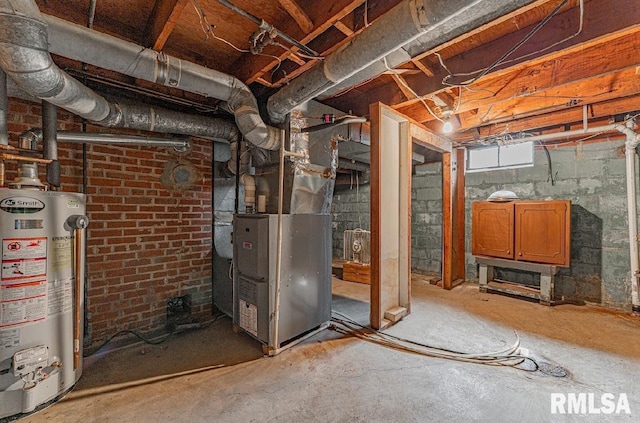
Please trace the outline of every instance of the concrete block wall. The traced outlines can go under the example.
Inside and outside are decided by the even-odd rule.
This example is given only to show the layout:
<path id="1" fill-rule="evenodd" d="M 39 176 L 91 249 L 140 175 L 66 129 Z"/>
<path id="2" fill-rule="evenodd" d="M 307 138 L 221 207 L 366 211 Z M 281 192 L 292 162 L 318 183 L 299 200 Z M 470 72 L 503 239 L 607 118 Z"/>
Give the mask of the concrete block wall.
<path id="1" fill-rule="evenodd" d="M 442 267 L 442 225 L 443 221 L 442 204 L 442 163 L 437 163 L 414 166 L 414 174 L 412 178 L 412 235 L 411 258 L 413 271 L 440 274 Z"/>
<path id="2" fill-rule="evenodd" d="M 471 202 L 484 200 L 493 192 L 499 190 L 512 190 L 522 199 L 564 199 L 572 201 L 571 267 L 560 272 L 556 284 L 556 296 L 567 300 L 599 303 L 616 308 L 628 308 L 630 304 L 630 264 L 628 242 L 625 163 L 623 147 L 624 140 L 617 137 L 602 141 L 565 146 L 549 147 L 556 184 L 552 185 L 548 178 L 547 159 L 544 150 L 535 150 L 534 167 L 466 174 L 466 261 L 467 279 L 477 278 L 477 267 L 471 254 Z M 500 276 L 506 279 L 536 284 L 539 280 L 528 274 L 504 271 Z"/>
<path id="3" fill-rule="evenodd" d="M 166 320 L 166 302 L 171 297 L 191 294 L 193 315 L 204 320 L 211 316 L 211 256 L 212 252 L 211 213 L 211 164 L 212 150 L 211 141 L 193 140 L 193 150 L 183 158 L 195 165 L 203 178 L 191 189 L 174 193 L 160 183 L 160 176 L 167 161 L 176 159 L 176 155 L 167 149 L 87 145 L 87 213 L 90 220 L 88 231 L 88 300 L 87 305 L 92 342 L 100 342 L 110 335 L 122 329 L 148 331 L 163 328 Z M 62 192 L 82 192 L 82 145 L 60 144 L 59 156 L 62 170 Z M 17 135 L 28 128 L 40 126 L 41 105 L 11 98 L 8 115 L 11 145 L 16 145 Z M 58 130 L 81 131 L 80 119 L 60 109 L 58 113 Z M 14 178 L 16 165 L 8 162 L 7 181 Z M 89 125 L 89 131 L 115 131 Z M 39 175 L 44 180 L 44 166 Z"/>
<path id="4" fill-rule="evenodd" d="M 356 187 L 355 183 L 353 187 L 347 186 L 340 186 L 335 188 L 331 211 L 332 215 L 332 247 L 333 257 L 339 259 L 343 259 L 343 235 L 345 230 L 352 230 L 358 228 L 368 230 L 370 229 L 370 188 L 369 184 L 361 185 Z"/>
<path id="5" fill-rule="evenodd" d="M 434 163 L 415 167 L 415 173 L 412 179 L 412 269 L 417 272 L 434 273 L 441 273 L 442 241 L 442 163 Z M 358 197 L 355 187 L 337 189 L 334 194 L 332 211 L 333 215 L 333 257 L 343 259 L 343 230 L 358 228 L 369 229 L 370 188 L 368 184 L 360 187 Z"/>

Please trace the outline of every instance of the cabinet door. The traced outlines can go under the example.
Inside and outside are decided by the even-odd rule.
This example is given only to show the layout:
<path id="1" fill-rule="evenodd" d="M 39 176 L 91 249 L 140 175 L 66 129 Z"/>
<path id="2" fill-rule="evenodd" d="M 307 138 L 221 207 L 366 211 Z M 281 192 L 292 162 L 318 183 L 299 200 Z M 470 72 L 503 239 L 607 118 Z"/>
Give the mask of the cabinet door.
<path id="1" fill-rule="evenodd" d="M 542 201 L 540 202 L 524 202 L 515 204 L 516 240 L 516 260 L 527 261 L 565 266 L 569 266 L 570 248 L 570 201 Z"/>
<path id="2" fill-rule="evenodd" d="M 472 205 L 472 254 L 512 259 L 514 258 L 514 204 L 510 202 L 505 203 L 483 202 L 474 202 Z"/>

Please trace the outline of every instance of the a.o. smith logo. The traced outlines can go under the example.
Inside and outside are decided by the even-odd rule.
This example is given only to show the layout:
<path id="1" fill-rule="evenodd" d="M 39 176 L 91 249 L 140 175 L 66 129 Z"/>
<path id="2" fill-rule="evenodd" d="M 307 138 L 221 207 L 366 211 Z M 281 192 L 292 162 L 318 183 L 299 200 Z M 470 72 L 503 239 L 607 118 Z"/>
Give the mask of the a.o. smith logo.
<path id="1" fill-rule="evenodd" d="M 26 197 L 10 197 L 3 199 L 0 203 L 0 209 L 6 212 L 16 214 L 36 213 L 44 209 L 45 205 L 43 202 L 37 199 Z"/>

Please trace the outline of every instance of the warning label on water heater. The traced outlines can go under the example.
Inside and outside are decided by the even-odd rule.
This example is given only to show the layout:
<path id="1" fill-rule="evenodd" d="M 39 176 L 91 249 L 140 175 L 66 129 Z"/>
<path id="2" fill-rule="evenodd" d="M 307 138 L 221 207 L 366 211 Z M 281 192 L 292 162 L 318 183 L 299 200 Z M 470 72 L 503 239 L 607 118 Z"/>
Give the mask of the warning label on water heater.
<path id="1" fill-rule="evenodd" d="M 21 325 L 46 319 L 47 313 L 47 283 L 46 279 L 47 267 L 47 238 L 22 238 L 18 239 L 3 239 L 2 264 L 0 283 L 0 328 Z"/>

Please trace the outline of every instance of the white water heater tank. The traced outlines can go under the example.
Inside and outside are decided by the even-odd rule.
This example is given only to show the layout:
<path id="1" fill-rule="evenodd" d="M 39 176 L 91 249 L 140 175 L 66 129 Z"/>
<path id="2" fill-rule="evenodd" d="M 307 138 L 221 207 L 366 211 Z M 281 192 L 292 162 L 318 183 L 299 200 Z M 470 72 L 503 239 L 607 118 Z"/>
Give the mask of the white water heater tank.
<path id="1" fill-rule="evenodd" d="M 85 216 L 85 196 L 81 194 L 43 191 L 27 189 L 0 189 L 0 230 L 2 246 L 2 266 L 0 276 L 0 418 L 20 416 L 38 409 L 42 405 L 59 398 L 73 387 L 82 373 L 81 346 L 83 329 L 84 261 L 82 250 L 76 251 L 76 242 L 88 221 Z M 77 281 L 76 275 L 83 279 Z"/>

